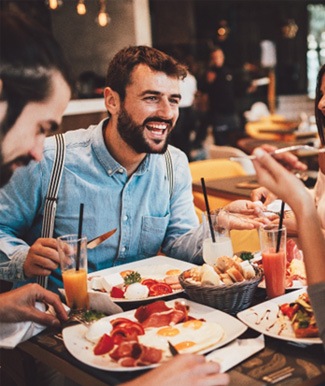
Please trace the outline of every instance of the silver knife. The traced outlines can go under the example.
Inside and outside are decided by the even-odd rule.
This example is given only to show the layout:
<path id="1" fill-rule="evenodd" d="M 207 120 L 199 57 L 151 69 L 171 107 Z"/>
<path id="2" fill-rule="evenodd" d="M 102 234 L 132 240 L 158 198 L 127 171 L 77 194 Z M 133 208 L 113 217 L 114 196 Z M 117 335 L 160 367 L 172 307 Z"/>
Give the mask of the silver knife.
<path id="1" fill-rule="evenodd" d="M 88 241 L 87 245 L 87 249 L 92 249 L 96 247 L 104 241 L 110 237 L 116 232 L 117 228 L 114 229 L 99 236 L 89 241 Z"/>

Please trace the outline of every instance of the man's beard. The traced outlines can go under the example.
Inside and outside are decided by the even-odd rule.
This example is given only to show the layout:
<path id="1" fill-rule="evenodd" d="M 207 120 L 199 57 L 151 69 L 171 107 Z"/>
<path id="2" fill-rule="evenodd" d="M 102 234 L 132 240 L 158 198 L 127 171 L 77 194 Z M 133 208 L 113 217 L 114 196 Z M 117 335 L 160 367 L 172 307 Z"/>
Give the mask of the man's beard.
<path id="1" fill-rule="evenodd" d="M 124 108 L 122 105 L 121 110 L 118 118 L 117 129 L 121 137 L 133 150 L 139 154 L 146 153 L 155 153 L 162 154 L 166 152 L 168 144 L 168 139 L 170 132 L 168 134 L 161 149 L 152 148 L 150 144 L 146 139 L 143 134 L 145 129 L 146 124 L 150 122 L 162 122 L 166 123 L 172 127 L 172 121 L 163 119 L 158 117 L 152 117 L 148 118 L 144 121 L 142 125 L 136 125 L 136 124 Z M 158 145 L 164 140 L 158 139 L 153 141 Z"/>
<path id="2" fill-rule="evenodd" d="M 10 162 L 5 164 L 2 163 L 2 157 L 0 152 L 0 188 L 4 186 L 7 182 L 8 183 L 14 171 L 14 169 L 13 165 L 16 164 L 20 166 L 26 166 L 32 159 L 33 158 L 27 155 L 18 157 L 17 158 Z"/>

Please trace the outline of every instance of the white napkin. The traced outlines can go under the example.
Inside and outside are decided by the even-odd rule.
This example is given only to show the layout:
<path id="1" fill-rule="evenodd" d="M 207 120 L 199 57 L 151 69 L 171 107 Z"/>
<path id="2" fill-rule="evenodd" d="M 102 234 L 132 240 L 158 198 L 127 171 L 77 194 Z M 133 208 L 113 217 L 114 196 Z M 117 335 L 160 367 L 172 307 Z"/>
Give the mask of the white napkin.
<path id="1" fill-rule="evenodd" d="M 123 309 L 111 300 L 111 299 L 107 293 L 103 292 L 88 291 L 89 301 L 89 305 L 90 309 L 95 310 L 95 311 L 105 313 L 106 315 L 110 315 L 119 313 L 123 312 Z M 59 292 L 65 297 L 65 290 L 62 288 L 58 288 Z"/>
<path id="2" fill-rule="evenodd" d="M 216 350 L 208 354 L 206 357 L 207 360 L 214 361 L 219 363 L 221 367 L 221 372 L 225 372 L 236 365 L 262 349 L 265 347 L 264 339 L 264 335 L 262 334 L 256 338 L 252 339 L 238 339 L 224 347 Z"/>
<path id="3" fill-rule="evenodd" d="M 11 349 L 15 347 L 20 343 L 25 341 L 44 330 L 46 326 L 38 324 L 34 322 L 26 321 L 28 322 L 6 323 L 1 323 L 0 328 L 0 348 L 7 348 Z M 46 308 L 45 304 L 38 302 L 34 305 L 39 311 L 45 312 Z"/>

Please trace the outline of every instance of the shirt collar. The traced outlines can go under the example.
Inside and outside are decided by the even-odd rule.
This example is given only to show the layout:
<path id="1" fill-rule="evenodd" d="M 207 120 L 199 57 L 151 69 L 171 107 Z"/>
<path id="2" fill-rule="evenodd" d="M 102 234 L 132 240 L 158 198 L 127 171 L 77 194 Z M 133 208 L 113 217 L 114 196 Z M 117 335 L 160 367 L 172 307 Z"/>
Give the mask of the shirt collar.
<path id="1" fill-rule="evenodd" d="M 122 170 L 125 171 L 124 167 L 114 159 L 107 149 L 104 141 L 103 128 L 107 123 L 109 118 L 106 118 L 99 123 L 95 128 L 93 132 L 92 139 L 92 147 L 98 159 L 101 164 L 105 169 L 110 176 L 117 172 L 121 173 Z M 137 170 L 134 174 L 141 175 L 145 173 L 149 169 L 150 161 L 151 157 L 152 159 L 152 154 L 148 154 L 144 159 L 139 166 Z"/>

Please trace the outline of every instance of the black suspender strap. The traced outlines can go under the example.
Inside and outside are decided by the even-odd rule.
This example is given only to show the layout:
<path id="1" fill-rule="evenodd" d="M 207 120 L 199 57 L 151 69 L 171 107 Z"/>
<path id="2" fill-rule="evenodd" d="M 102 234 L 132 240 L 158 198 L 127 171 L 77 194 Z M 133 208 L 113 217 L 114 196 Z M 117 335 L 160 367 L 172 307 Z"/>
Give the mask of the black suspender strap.
<path id="1" fill-rule="evenodd" d="M 50 181 L 45 201 L 43 219 L 41 235 L 42 238 L 48 238 L 53 236 L 54 228 L 55 217 L 57 205 L 57 197 L 61 179 L 62 175 L 64 162 L 65 158 L 65 140 L 62 134 L 55 135 L 56 145 L 56 150 L 55 157 L 52 169 Z M 41 285 L 46 288 L 47 287 L 48 277 L 42 276 L 37 276 L 37 282 Z"/>
<path id="2" fill-rule="evenodd" d="M 173 167 L 172 158 L 169 150 L 168 147 L 165 153 L 164 153 L 166 165 L 167 176 L 169 183 L 169 188 L 170 200 L 171 198 L 173 193 L 174 187 L 174 178 Z"/>

